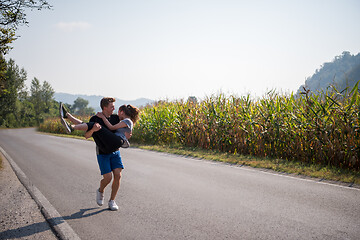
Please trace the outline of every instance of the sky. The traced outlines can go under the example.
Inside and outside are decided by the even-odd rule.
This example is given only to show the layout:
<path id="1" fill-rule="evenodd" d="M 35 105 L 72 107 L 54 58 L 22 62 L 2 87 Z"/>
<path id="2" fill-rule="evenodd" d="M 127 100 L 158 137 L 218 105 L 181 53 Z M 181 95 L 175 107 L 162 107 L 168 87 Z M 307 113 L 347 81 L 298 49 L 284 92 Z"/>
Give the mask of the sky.
<path id="1" fill-rule="evenodd" d="M 260 97 L 270 90 L 286 93 L 294 92 L 325 62 L 330 62 L 344 51 L 348 51 L 354 55 L 360 52 L 360 0 L 178 0 L 48 0 L 54 6 L 52 10 L 31 11 L 27 12 L 28 26 L 21 26 L 17 32 L 20 37 L 11 45 L 15 48 L 5 57 L 14 59 L 16 64 L 26 70 L 28 75 L 27 86 L 33 78 L 49 82 L 56 92 L 91 95 L 111 96 L 127 100 L 134 100 L 140 98 L 149 98 L 155 100 L 177 100 L 195 96 L 201 99 L 221 92 L 228 95 L 240 96 L 246 94 Z"/>

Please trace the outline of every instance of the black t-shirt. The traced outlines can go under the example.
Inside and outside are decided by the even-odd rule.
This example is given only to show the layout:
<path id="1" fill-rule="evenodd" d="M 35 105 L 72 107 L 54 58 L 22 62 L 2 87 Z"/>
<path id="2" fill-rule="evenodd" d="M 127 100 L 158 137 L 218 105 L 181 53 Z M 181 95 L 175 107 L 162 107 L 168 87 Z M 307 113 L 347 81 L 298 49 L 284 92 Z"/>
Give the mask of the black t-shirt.
<path id="1" fill-rule="evenodd" d="M 95 115 L 90 118 L 89 122 L 95 122 L 100 124 L 101 126 L 106 128 L 109 129 L 106 125 L 102 119 L 103 118 L 98 117 Z M 107 118 L 109 122 L 113 125 L 114 125 L 120 122 L 119 116 L 114 114 Z M 97 145 L 97 154 L 107 154 L 102 151 L 101 151 L 99 147 Z M 98 136 L 93 134 L 93 136 L 95 143 L 97 142 L 98 138 Z M 114 132 L 116 131 L 111 131 Z"/>

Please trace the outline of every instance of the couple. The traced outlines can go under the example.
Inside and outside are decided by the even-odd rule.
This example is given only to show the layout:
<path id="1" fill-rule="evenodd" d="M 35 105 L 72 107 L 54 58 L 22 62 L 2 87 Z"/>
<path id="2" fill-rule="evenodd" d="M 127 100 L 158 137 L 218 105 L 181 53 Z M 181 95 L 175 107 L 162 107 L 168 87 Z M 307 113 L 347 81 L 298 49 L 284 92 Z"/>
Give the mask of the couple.
<path id="1" fill-rule="evenodd" d="M 64 107 L 62 103 L 60 103 L 60 119 L 66 130 L 69 133 L 75 130 L 79 130 L 86 131 L 85 138 L 93 137 L 96 144 L 96 151 L 99 167 L 103 178 L 100 182 L 100 187 L 97 189 L 96 196 L 97 205 L 102 206 L 104 202 L 104 192 L 105 188 L 111 181 L 113 176 L 112 190 L 108 205 L 110 209 L 114 211 L 118 210 L 118 206 L 115 202 L 115 198 L 120 187 L 120 182 L 122 169 L 124 169 L 121 158 L 119 148 L 121 147 L 126 148 L 130 146 L 128 139 L 131 138 L 133 126 L 138 119 L 140 110 L 132 105 L 123 105 L 119 107 L 118 115 L 114 115 L 113 112 L 115 109 L 115 98 L 106 97 L 101 100 L 100 104 L 102 111 L 91 117 L 89 123 L 84 123 L 70 114 Z M 64 119 L 68 119 L 74 125 L 71 125 Z"/>

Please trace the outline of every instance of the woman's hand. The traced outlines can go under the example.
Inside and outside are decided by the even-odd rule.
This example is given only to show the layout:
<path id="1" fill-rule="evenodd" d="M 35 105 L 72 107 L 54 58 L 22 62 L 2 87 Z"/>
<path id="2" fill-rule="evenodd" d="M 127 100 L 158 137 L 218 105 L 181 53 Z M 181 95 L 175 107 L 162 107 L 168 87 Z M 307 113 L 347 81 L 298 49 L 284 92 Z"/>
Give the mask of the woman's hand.
<path id="1" fill-rule="evenodd" d="M 104 114 L 101 112 L 99 112 L 95 115 L 103 119 L 104 118 L 105 118 Z"/>

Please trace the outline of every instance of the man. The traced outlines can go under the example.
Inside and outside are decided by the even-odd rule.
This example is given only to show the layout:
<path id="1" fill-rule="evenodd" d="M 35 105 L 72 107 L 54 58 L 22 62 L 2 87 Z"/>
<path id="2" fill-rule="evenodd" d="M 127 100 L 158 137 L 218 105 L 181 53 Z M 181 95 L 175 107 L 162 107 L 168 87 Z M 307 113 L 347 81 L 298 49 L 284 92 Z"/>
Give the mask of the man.
<path id="1" fill-rule="evenodd" d="M 116 149 L 112 152 L 105 152 L 101 148 L 101 142 L 99 136 L 100 131 L 104 128 L 108 129 L 107 127 L 101 118 L 95 115 L 91 117 L 89 122 L 95 123 L 85 134 L 85 138 L 93 137 L 96 144 L 96 150 L 97 158 L 100 170 L 103 177 L 100 183 L 100 187 L 97 189 L 96 196 L 97 205 L 102 206 L 104 202 L 104 191 L 107 186 L 111 181 L 113 177 L 113 181 L 111 189 L 111 194 L 110 199 L 108 203 L 109 208 L 114 211 L 118 210 L 118 207 L 115 201 L 116 196 L 118 191 L 120 187 L 121 173 L 124 168 L 122 162 L 119 149 Z M 113 112 L 115 108 L 115 98 L 106 97 L 101 100 L 100 104 L 102 112 L 112 125 L 117 124 L 120 120 L 118 115 L 114 115 Z M 71 129 L 63 118 L 67 118 L 76 125 L 82 122 L 81 120 L 75 118 L 65 110 L 61 103 L 60 105 L 60 110 L 61 120 L 64 125 L 67 129 Z"/>

